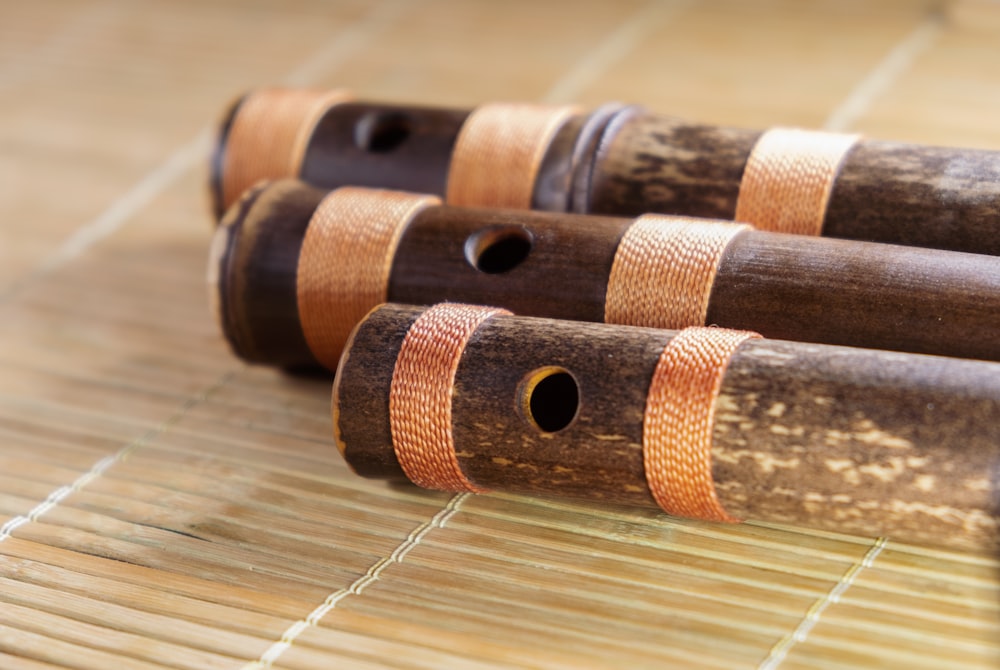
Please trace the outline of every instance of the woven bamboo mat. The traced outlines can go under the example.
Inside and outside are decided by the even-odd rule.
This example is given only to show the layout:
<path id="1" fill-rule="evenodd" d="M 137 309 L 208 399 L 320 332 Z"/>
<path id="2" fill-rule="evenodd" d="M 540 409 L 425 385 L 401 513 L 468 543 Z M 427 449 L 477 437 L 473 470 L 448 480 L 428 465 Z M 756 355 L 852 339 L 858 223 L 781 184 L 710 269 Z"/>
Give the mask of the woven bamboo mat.
<path id="1" fill-rule="evenodd" d="M 248 367 L 231 358 L 208 313 L 203 276 L 210 228 L 204 179 L 211 124 L 231 97 L 253 85 L 277 83 L 352 87 L 363 97 L 465 106 L 489 99 L 601 102 L 617 98 L 704 121 L 754 126 L 794 124 L 856 130 L 883 138 L 1000 148 L 1000 6 L 985 0 L 937 12 L 932 2 L 597 1 L 492 0 L 227 2 L 221 0 L 51 1 L 0 6 L 0 668 L 291 668 L 704 667 L 709 668 L 1000 667 L 1000 572 L 996 558 L 908 547 L 885 539 L 849 537 L 751 523 L 731 528 L 675 520 L 648 511 L 498 495 L 453 497 L 361 480 L 348 472 L 330 441 L 327 382 Z"/>

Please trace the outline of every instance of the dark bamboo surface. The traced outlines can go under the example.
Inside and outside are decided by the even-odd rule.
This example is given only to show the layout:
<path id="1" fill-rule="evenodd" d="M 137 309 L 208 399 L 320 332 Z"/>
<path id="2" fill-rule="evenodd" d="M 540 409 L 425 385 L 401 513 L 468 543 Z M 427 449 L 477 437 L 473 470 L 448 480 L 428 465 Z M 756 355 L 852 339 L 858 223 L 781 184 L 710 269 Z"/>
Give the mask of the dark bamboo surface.
<path id="1" fill-rule="evenodd" d="M 624 216 L 653 212 L 733 220 L 745 164 L 761 131 L 699 123 L 653 113 L 641 107 L 610 104 L 568 119 L 548 148 L 536 182 L 532 206 L 539 209 Z M 846 155 L 830 196 L 822 235 L 833 237 L 1000 255 L 1000 152 L 970 148 L 948 148 L 862 138 Z M 451 152 L 468 111 L 372 102 L 332 105 L 315 125 L 299 174 L 287 174 L 328 189 L 348 185 L 390 188 L 445 195 Z M 222 162 L 214 159 L 212 181 L 216 214 L 225 206 L 220 191 Z M 225 115 L 220 127 L 216 156 L 226 151 L 230 121 L 239 111 L 238 105 Z"/>
<path id="2" fill-rule="evenodd" d="M 1000 152 L 912 145 L 863 139 L 846 155 L 830 196 L 823 228 L 825 236 L 1000 255 Z M 628 109 L 606 134 L 595 159 L 586 211 L 602 214 L 635 215 L 650 211 L 729 219 L 734 218 L 742 171 L 760 132 L 693 123 Z"/>
<path id="3" fill-rule="evenodd" d="M 0 29 L 0 668 L 15 670 L 453 669 L 457 670 L 675 668 L 790 670 L 1000 668 L 1000 565 L 995 555 L 912 545 L 895 538 L 837 533 L 780 523 L 711 524 L 669 517 L 652 508 L 503 493 L 458 497 L 356 476 L 335 449 L 330 418 L 330 381 L 244 364 L 232 355 L 206 300 L 204 270 L 213 227 L 204 183 L 219 111 L 242 92 L 271 84 L 351 89 L 361 98 L 467 110 L 482 100 L 578 102 L 593 110 L 607 100 L 640 100 L 655 112 L 727 127 L 764 128 L 771 124 L 839 128 L 897 142 L 1000 149 L 1000 24 L 994 3 L 964 0 L 957 9 L 919 0 L 804 2 L 797 0 L 582 0 L 573 4 L 515 0 L 395 0 L 359 1 L 51 0 L 2 4 Z"/>
<path id="4" fill-rule="evenodd" d="M 724 251 L 710 297 L 706 324 L 759 331 L 768 337 L 994 360 L 1000 360 L 1000 263 L 992 256 L 753 231 L 738 234 Z M 518 314 L 599 322 L 605 320 L 605 296 L 617 245 L 632 220 L 556 213 L 440 206 L 423 210 L 406 227 L 393 258 L 387 300 L 419 305 L 447 301 L 504 306 Z M 316 189 L 290 180 L 276 182 L 233 208 L 217 233 L 221 256 L 210 259 L 217 285 L 223 328 L 235 352 L 246 360 L 290 367 L 315 364 L 303 334 L 296 305 L 297 261 L 308 219 L 320 196 Z M 338 263 L 337 249 L 330 249 L 329 263 Z M 667 290 L 659 285 L 648 285 L 650 293 Z"/>
<path id="5" fill-rule="evenodd" d="M 713 476 L 723 508 L 738 517 L 798 524 L 834 531 L 896 536 L 907 540 L 982 551 L 997 546 L 1000 493 L 1000 364 L 768 340 L 743 342 L 730 361 L 716 405 L 713 434 Z M 474 484 L 484 488 L 545 495 L 559 495 L 617 503 L 655 505 L 646 484 L 642 457 L 644 408 L 654 367 L 674 332 L 497 315 L 479 327 L 464 350 L 455 378 L 451 409 L 453 437 L 461 468 Z M 395 459 L 389 419 L 389 389 L 402 339 L 423 308 L 387 305 L 371 313 L 357 328 L 342 359 L 334 389 L 333 410 L 339 445 L 349 464 L 365 476 L 397 478 L 403 473 Z M 547 368 L 571 375 L 570 388 L 525 390 L 525 381 Z"/>

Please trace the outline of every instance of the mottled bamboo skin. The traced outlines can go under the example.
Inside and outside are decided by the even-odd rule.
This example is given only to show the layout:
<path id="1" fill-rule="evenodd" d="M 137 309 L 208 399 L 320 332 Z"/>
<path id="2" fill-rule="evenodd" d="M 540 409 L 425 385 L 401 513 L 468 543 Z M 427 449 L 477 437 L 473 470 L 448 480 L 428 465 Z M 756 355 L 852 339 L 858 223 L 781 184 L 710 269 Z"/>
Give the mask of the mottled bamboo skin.
<path id="1" fill-rule="evenodd" d="M 848 152 L 832 189 L 823 228 L 823 236 L 1000 255 L 1000 152 L 902 144 L 863 139 Z M 630 109 L 610 123 L 595 155 L 587 211 L 601 214 L 632 215 L 653 212 L 733 219 L 744 167 L 760 131 L 696 124 Z"/>
<path id="2" fill-rule="evenodd" d="M 715 408 L 713 475 L 722 505 L 739 517 L 865 535 L 886 535 L 901 541 L 985 551 L 997 548 L 998 469 L 1000 465 L 1000 365 L 954 359 L 769 340 L 752 340 L 739 347 L 726 372 Z M 456 375 L 452 409 L 452 431 L 461 467 L 471 482 L 489 489 L 649 506 L 655 505 L 647 487 L 642 461 L 642 420 L 652 369 L 673 332 L 500 315 L 482 325 L 466 347 Z M 373 312 L 356 330 L 338 370 L 333 399 L 336 438 L 346 460 L 360 475 L 396 479 L 404 477 L 392 447 L 387 403 L 393 368 L 403 337 L 422 309 L 388 304 Z M 522 382 L 539 368 L 558 365 L 573 375 L 579 389 L 579 408 L 569 427 L 545 434 L 526 417 L 521 394 Z"/>
<path id="3" fill-rule="evenodd" d="M 613 103 L 574 117 L 561 129 L 545 153 L 531 202 L 534 209 L 629 216 L 650 212 L 733 219 L 744 166 L 761 131 L 693 123 L 648 112 L 641 107 Z M 863 139 L 847 154 L 832 191 L 823 228 L 824 236 L 1000 255 L 1000 152 L 903 144 Z M 311 134 L 300 173 L 295 176 L 324 189 L 350 185 L 406 190 L 441 195 L 445 194 L 452 149 L 469 111 L 363 102 L 335 104 L 319 119 Z M 221 216 L 221 173 L 229 128 L 239 108 L 239 101 L 223 118 L 211 165 L 210 184 L 216 216 Z"/>
<path id="4" fill-rule="evenodd" d="M 710 297 L 706 324 L 759 331 L 767 337 L 993 360 L 1000 360 L 1000 263 L 992 256 L 751 231 L 737 235 L 723 254 Z M 608 280 L 618 244 L 632 219 L 528 211 L 441 207 L 427 208 L 414 217 L 402 235 L 391 268 L 387 300 L 412 304 L 432 304 L 444 301 L 499 305 L 521 315 L 603 322 Z M 237 278 L 219 288 L 228 295 L 221 302 L 244 307 L 223 312 L 235 321 L 224 328 L 236 352 L 247 360 L 293 367 L 317 364 L 305 341 L 294 304 L 297 262 L 304 232 L 321 193 L 288 180 L 264 189 L 252 203 L 231 214 L 226 234 L 235 240 L 227 248 L 241 260 L 220 265 Z M 522 237 L 531 245 L 524 258 L 501 272 L 482 272 L 472 263 L 476 241 L 492 235 Z"/>

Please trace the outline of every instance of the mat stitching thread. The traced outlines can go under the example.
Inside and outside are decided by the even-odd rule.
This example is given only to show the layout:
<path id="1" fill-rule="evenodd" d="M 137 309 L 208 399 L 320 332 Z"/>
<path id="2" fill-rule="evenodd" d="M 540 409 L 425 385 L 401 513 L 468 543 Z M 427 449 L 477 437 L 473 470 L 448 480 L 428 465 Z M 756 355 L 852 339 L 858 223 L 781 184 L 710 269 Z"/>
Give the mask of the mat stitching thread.
<path id="1" fill-rule="evenodd" d="M 166 432 L 175 425 L 191 410 L 203 402 L 235 378 L 245 367 L 238 370 L 230 371 L 222 375 L 214 382 L 199 393 L 190 397 L 170 416 L 160 424 L 150 429 L 114 453 L 99 460 L 85 473 L 68 485 L 60 487 L 51 493 L 40 503 L 33 508 L 25 515 L 20 515 L 9 520 L 0 527 L 0 543 L 9 538 L 15 530 L 36 520 L 57 506 L 71 494 L 79 491 L 101 476 L 114 465 L 125 460 L 134 452 Z"/>
<path id="2" fill-rule="evenodd" d="M 795 630 L 777 642 L 770 650 L 768 656 L 758 665 L 758 670 L 774 670 L 785 658 L 794 645 L 805 641 L 812 630 L 819 622 L 820 617 L 830 605 L 838 603 L 843 595 L 854 582 L 862 570 L 870 567 L 885 547 L 888 541 L 888 537 L 879 537 L 873 545 L 867 551 L 862 560 L 853 564 L 830 591 L 811 606 L 804 617 Z"/>
<path id="3" fill-rule="evenodd" d="M 360 577 L 348 586 L 332 593 L 306 617 L 295 622 L 286 629 L 279 640 L 271 645 L 257 660 L 245 664 L 242 670 L 257 670 L 263 668 L 270 668 L 303 632 L 314 626 L 343 599 L 351 595 L 359 595 L 370 586 L 378 581 L 382 573 L 393 564 L 401 563 L 410 552 L 435 528 L 443 528 L 457 512 L 470 493 L 461 493 L 452 497 L 445 506 L 430 519 L 414 529 L 400 545 L 388 556 L 381 559 L 375 563 Z"/>

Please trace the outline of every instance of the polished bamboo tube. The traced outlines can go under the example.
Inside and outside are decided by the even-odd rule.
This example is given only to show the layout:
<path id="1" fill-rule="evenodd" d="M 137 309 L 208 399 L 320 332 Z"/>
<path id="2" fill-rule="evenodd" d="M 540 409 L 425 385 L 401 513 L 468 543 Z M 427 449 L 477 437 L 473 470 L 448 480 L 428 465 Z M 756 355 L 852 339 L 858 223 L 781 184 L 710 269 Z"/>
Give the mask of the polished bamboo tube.
<path id="1" fill-rule="evenodd" d="M 387 276 L 384 292 L 359 308 L 339 326 L 345 335 L 366 310 L 384 301 L 426 304 L 447 301 L 500 305 L 522 315 L 600 322 L 607 321 L 653 327 L 679 327 L 710 324 L 758 331 L 767 337 L 994 360 L 1000 359 L 1000 263 L 990 256 L 746 230 L 737 231 L 722 251 L 702 319 L 682 323 L 662 321 L 658 310 L 633 315 L 631 319 L 609 314 L 607 298 L 623 239 L 637 223 L 630 219 L 530 211 L 430 206 L 387 223 L 400 228 L 395 248 L 384 250 Z M 329 231 L 347 224 L 355 210 L 377 206 L 385 192 L 348 188 L 354 197 L 340 204 L 336 196 L 288 179 L 257 188 L 231 210 L 217 232 L 210 265 L 210 288 L 224 333 L 237 354 L 250 361 L 292 367 L 315 365 L 319 360 L 334 368 L 339 350 L 320 356 L 304 335 L 299 289 L 313 271 L 301 269 L 303 239 L 321 218 Z M 655 276 L 634 281 L 640 304 L 680 301 L 682 292 Z M 330 241 L 319 252 L 332 269 L 352 259 L 353 253 Z M 344 314 L 340 304 L 352 300 L 352 283 L 327 301 L 330 319 Z M 345 228 L 341 237 L 353 241 L 355 233 Z"/>
<path id="2" fill-rule="evenodd" d="M 555 132 L 523 138 L 516 113 L 507 128 L 501 118 L 492 129 L 498 134 L 536 143 L 540 159 L 531 169 L 530 199 L 502 204 L 547 210 L 625 216 L 653 212 L 734 220 L 748 161 L 763 132 L 700 124 L 655 114 L 634 105 L 609 104 L 588 112 L 571 110 L 558 118 Z M 818 205 L 822 236 L 1000 255 L 1000 152 L 906 144 L 859 138 L 837 164 L 828 198 Z M 299 133 L 307 142 L 300 162 L 286 174 L 325 188 L 353 185 L 409 190 L 445 196 L 451 184 L 468 171 L 466 161 L 460 169 L 452 164 L 456 143 L 470 116 L 470 111 L 365 102 L 338 101 L 320 115 L 301 113 Z M 213 162 L 212 191 L 218 216 L 236 197 L 225 192 L 227 154 L 242 150 L 248 139 L 232 147 L 231 130 L 246 112 L 249 100 L 266 107 L 275 90 L 263 89 L 250 94 L 230 109 L 223 121 Z M 290 122 L 287 114 L 257 120 L 261 128 Z M 489 161 L 482 161 L 478 172 L 506 180 Z M 496 207 L 497 202 L 476 202 L 473 196 L 452 204 Z M 749 220 L 760 228 L 764 222 Z"/>
<path id="3" fill-rule="evenodd" d="M 904 541 L 989 551 L 997 545 L 998 469 L 1000 465 L 1000 364 L 766 339 L 748 339 L 738 346 L 725 368 L 711 411 L 710 472 L 718 502 L 732 517 L 803 525 L 826 530 L 888 537 Z M 649 389 L 662 353 L 677 332 L 497 314 L 480 323 L 457 353 L 461 355 L 452 377 L 429 367 L 426 384 L 450 387 L 447 426 L 459 469 L 472 488 L 561 496 L 635 505 L 654 505 L 645 459 L 655 437 L 648 427 L 648 414 L 657 409 Z M 405 477 L 400 442 L 406 417 L 395 400 L 401 347 L 426 308 L 390 304 L 374 309 L 354 331 L 337 372 L 332 403 L 336 443 L 351 468 L 364 477 L 394 479 Z"/>

